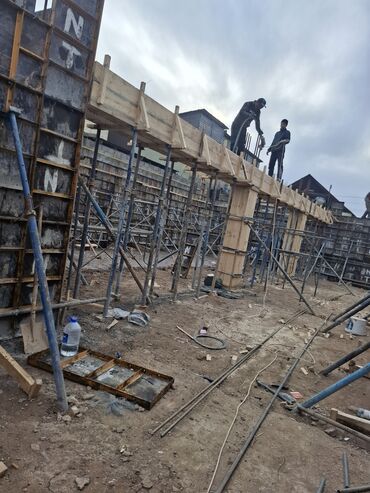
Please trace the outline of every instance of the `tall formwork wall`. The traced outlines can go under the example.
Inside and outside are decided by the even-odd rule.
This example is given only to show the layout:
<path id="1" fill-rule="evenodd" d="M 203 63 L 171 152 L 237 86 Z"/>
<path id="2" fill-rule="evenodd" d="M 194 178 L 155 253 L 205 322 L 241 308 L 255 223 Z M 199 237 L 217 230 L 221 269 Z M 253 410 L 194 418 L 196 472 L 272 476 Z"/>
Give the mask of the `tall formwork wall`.
<path id="1" fill-rule="evenodd" d="M 41 242 L 49 287 L 52 300 L 57 302 L 60 298 L 67 254 L 67 248 L 74 201 L 86 104 L 89 97 L 92 70 L 104 0 L 52 0 L 43 11 L 35 12 L 35 0 L 0 0 L 1 33 L 0 38 L 0 110 L 6 113 L 12 105 L 19 109 L 18 125 L 35 209 L 38 217 L 42 211 Z M 16 308 L 31 304 L 34 278 L 34 259 L 27 231 L 27 220 L 25 216 L 24 201 L 12 135 L 6 125 L 6 116 L 2 116 L 0 134 L 0 313 L 3 315 Z M 13 333 L 13 317 L 0 319 L 0 338 Z"/>

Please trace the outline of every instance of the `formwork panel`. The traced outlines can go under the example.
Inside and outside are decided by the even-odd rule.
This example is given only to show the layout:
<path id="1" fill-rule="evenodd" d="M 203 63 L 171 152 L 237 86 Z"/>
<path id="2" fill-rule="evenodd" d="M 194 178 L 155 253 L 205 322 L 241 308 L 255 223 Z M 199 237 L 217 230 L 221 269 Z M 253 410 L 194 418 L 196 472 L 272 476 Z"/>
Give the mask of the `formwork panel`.
<path id="1" fill-rule="evenodd" d="M 35 12 L 35 2 L 31 0 L 12 2 L 8 0 L 0 0 L 0 14 L 2 30 L 0 37 L 0 110 L 6 113 L 11 105 L 21 111 L 17 119 L 24 157 L 36 215 L 41 219 L 41 243 L 51 299 L 58 302 L 61 295 L 76 186 L 81 140 L 83 131 L 85 107 L 89 97 L 92 69 L 104 0 L 81 2 L 54 0 L 51 7 L 44 12 Z M 27 221 L 24 215 L 24 201 L 12 135 L 6 125 L 0 126 L 0 309 L 12 309 L 31 304 L 34 280 L 34 258 L 27 230 Z M 0 339 L 9 335 L 9 328 L 14 319 L 0 318 Z M 1 315 L 6 315 L 11 310 L 5 310 Z"/>

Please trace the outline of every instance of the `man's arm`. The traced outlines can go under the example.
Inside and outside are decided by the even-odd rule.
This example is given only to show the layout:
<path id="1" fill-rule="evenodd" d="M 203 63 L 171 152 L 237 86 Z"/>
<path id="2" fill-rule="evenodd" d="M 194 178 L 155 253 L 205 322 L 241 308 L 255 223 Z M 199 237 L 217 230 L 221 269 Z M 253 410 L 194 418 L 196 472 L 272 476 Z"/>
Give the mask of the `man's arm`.
<path id="1" fill-rule="evenodd" d="M 263 132 L 260 126 L 260 111 L 258 111 L 255 120 L 255 127 L 259 135 L 262 136 L 263 134 Z"/>

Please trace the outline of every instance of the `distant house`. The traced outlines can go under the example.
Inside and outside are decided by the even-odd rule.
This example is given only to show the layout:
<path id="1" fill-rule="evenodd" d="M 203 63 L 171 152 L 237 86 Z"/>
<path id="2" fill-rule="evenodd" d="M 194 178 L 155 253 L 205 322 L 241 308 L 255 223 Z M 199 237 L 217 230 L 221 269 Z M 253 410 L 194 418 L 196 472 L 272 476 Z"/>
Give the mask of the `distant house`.
<path id="1" fill-rule="evenodd" d="M 210 137 L 222 144 L 224 143 L 225 139 L 225 132 L 228 128 L 227 126 L 215 117 L 204 108 L 181 113 L 180 112 L 180 117 L 195 127 L 203 131 Z"/>
<path id="2" fill-rule="evenodd" d="M 325 207 L 333 212 L 334 215 L 338 217 L 356 217 L 344 204 L 344 202 L 339 200 L 322 185 L 310 174 L 309 174 L 296 181 L 290 185 L 293 189 L 305 194 L 307 196 L 314 202 Z"/>

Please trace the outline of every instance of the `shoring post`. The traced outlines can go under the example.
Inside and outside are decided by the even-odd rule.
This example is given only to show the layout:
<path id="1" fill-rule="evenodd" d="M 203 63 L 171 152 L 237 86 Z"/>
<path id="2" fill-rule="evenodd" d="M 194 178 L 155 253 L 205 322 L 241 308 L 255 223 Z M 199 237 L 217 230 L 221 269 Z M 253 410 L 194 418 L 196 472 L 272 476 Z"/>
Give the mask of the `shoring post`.
<path id="1" fill-rule="evenodd" d="M 106 300 L 104 306 L 103 316 L 106 317 L 108 312 L 112 294 L 112 290 L 114 279 L 116 274 L 118 257 L 121 246 L 122 232 L 125 225 L 125 220 L 127 205 L 127 201 L 126 197 L 131 183 L 132 162 L 134 158 L 137 138 L 137 129 L 133 127 L 132 134 L 132 144 L 128 164 L 125 183 L 120 204 L 119 219 L 115 241 L 114 249 L 110 272 L 106 294 Z"/>
<path id="2" fill-rule="evenodd" d="M 197 162 L 193 163 L 191 179 L 185 207 L 184 216 L 184 223 L 180 235 L 178 251 L 178 255 L 176 260 L 171 289 L 173 293 L 173 302 L 177 299 L 178 286 L 181 270 L 181 266 L 186 245 L 186 240 L 189 226 L 189 222 L 190 210 L 193 196 L 197 170 Z"/>
<path id="3" fill-rule="evenodd" d="M 133 177 L 132 184 L 130 191 L 129 204 L 123 240 L 123 247 L 124 251 L 127 251 L 127 247 L 130 236 L 130 228 L 133 215 L 134 208 L 134 204 L 135 196 L 133 192 L 136 185 L 140 164 L 142 148 L 139 144 L 138 148 Z M 116 281 L 114 292 L 116 297 L 120 296 L 119 295 L 120 289 L 120 285 L 124 271 L 124 261 L 121 256 L 119 270 L 117 274 Z"/>
<path id="4" fill-rule="evenodd" d="M 34 256 L 35 266 L 37 274 L 41 299 L 43 308 L 43 313 L 49 345 L 57 398 L 57 403 L 60 410 L 64 412 L 68 409 L 63 373 L 60 364 L 60 358 L 55 325 L 48 285 L 43 259 L 40 238 L 38 232 L 38 227 L 31 193 L 27 176 L 27 172 L 23 156 L 15 111 L 10 110 L 8 116 L 16 150 L 19 171 L 22 183 L 23 192 L 25 199 L 25 213 Z"/>
<path id="5" fill-rule="evenodd" d="M 250 285 L 252 288 L 256 278 L 258 263 L 261 251 L 261 243 L 257 241 L 257 248 L 255 262 L 254 267 L 252 273 Z M 262 231 L 264 228 L 266 219 L 267 219 L 268 210 L 269 206 L 270 196 L 268 196 L 265 203 L 265 209 L 262 222 Z M 259 200 L 262 201 L 261 197 Z"/>
<path id="6" fill-rule="evenodd" d="M 86 202 L 85 206 L 83 227 L 80 244 L 80 250 L 77 265 L 75 280 L 74 292 L 73 294 L 74 298 L 78 298 L 80 289 L 81 281 L 81 276 L 83 265 L 86 244 L 90 219 L 91 202 L 86 198 Z M 101 128 L 98 128 L 97 131 L 92 162 L 89 176 L 88 185 L 90 192 L 94 194 L 96 172 L 101 132 Z M 81 197 L 78 197 L 79 202 Z M 75 237 L 76 235 L 76 228 L 75 230 Z"/>
<path id="7" fill-rule="evenodd" d="M 208 188 L 205 183 L 206 193 L 203 212 L 200 207 L 198 212 L 200 216 L 200 227 L 198 243 L 196 252 L 194 269 L 192 279 L 192 289 L 196 290 L 197 280 L 199 273 L 204 242 L 205 240 L 205 235 L 207 219 L 207 211 L 209 203 L 211 186 L 212 188 L 213 177 L 209 178 Z M 200 213 L 204 212 L 204 214 Z"/>
<path id="8" fill-rule="evenodd" d="M 153 294 L 155 281 L 161 246 L 164 229 L 167 220 L 168 206 L 168 201 L 170 196 L 168 188 L 169 183 L 172 178 L 171 174 L 172 166 L 170 166 L 172 149 L 170 145 L 168 145 L 167 150 L 164 173 L 159 197 L 157 213 L 158 213 L 159 217 L 157 234 L 154 238 L 154 255 L 151 271 L 149 291 L 150 296 Z"/>
<path id="9" fill-rule="evenodd" d="M 142 303 L 144 306 L 147 302 L 149 292 L 149 288 L 150 280 L 154 286 L 153 276 L 155 279 L 155 270 L 153 265 L 157 256 L 157 251 L 158 239 L 160 242 L 160 233 L 163 201 L 165 192 L 165 187 L 167 179 L 169 165 L 171 154 L 171 146 L 167 144 L 166 162 L 162 181 L 161 186 L 157 207 L 150 248 L 148 261 L 147 266 L 147 271 L 144 283 L 142 295 Z"/>
<path id="10" fill-rule="evenodd" d="M 217 176 L 215 176 L 212 189 L 210 182 L 208 197 L 212 193 L 210 208 L 208 206 L 208 199 L 207 202 L 207 206 L 208 214 L 206 218 L 207 223 L 201 245 L 201 256 L 198 274 L 198 278 L 196 290 L 196 297 L 199 298 L 202 279 L 203 269 L 204 267 L 209 239 L 211 224 L 213 216 L 216 199 Z"/>

